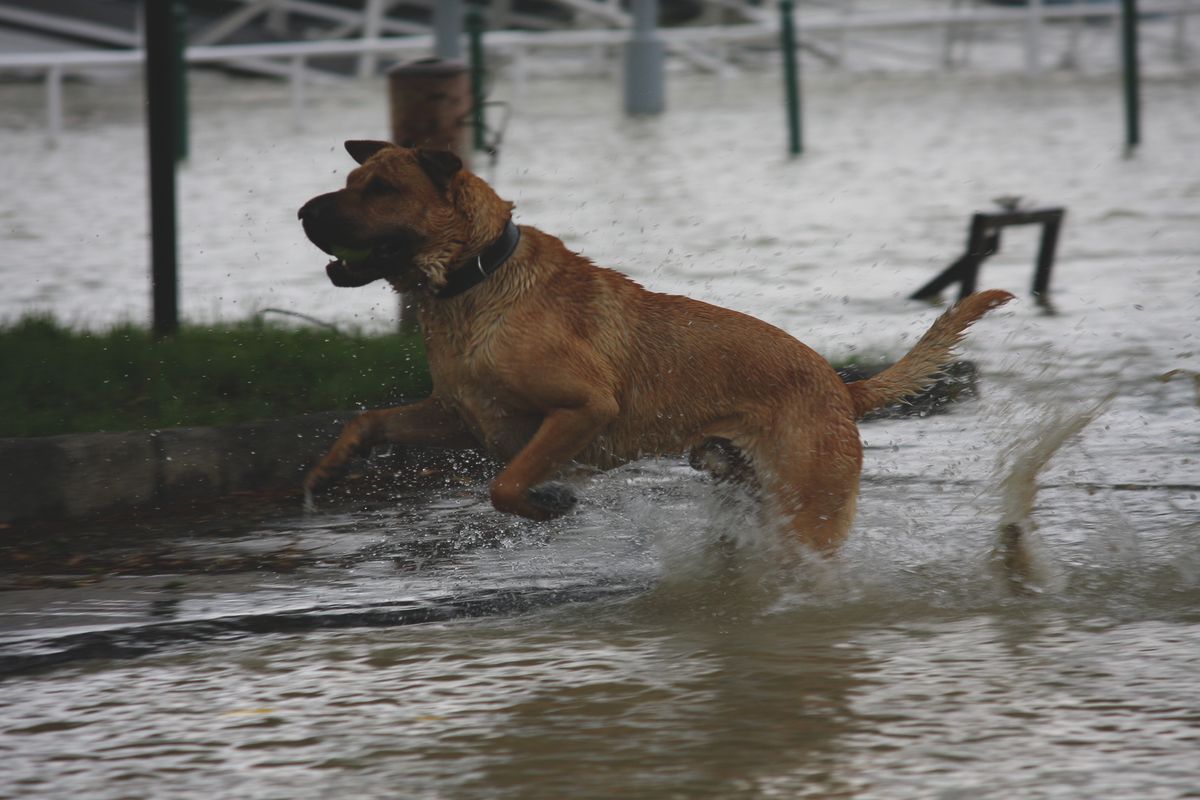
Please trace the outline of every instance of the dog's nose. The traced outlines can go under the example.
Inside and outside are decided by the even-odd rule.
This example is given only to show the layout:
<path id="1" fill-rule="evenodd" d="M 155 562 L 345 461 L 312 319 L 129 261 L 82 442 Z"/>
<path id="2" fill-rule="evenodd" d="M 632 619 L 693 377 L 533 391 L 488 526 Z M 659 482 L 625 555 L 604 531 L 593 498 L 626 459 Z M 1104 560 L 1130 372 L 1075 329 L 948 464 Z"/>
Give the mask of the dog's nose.
<path id="1" fill-rule="evenodd" d="M 303 221 L 310 222 L 314 222 L 327 215 L 329 210 L 333 205 L 335 193 L 326 193 L 315 197 L 310 200 L 301 207 L 298 212 L 298 218 Z"/>
<path id="2" fill-rule="evenodd" d="M 312 219 L 319 215 L 319 204 L 316 202 L 321 198 L 314 198 L 304 204 L 298 211 L 297 215 L 298 219 L 303 220 Z"/>

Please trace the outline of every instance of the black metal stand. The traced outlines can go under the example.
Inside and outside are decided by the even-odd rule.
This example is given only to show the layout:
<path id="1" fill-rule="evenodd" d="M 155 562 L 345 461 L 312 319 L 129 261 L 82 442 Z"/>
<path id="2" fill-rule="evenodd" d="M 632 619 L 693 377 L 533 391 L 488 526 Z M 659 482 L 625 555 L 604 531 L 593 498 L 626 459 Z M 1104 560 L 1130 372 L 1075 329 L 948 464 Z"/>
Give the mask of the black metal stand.
<path id="1" fill-rule="evenodd" d="M 955 283 L 960 283 L 960 299 L 974 292 L 976 288 L 979 269 L 985 259 L 999 251 L 1002 229 L 1009 226 L 1041 224 L 1042 233 L 1031 292 L 1041 306 L 1048 307 L 1048 292 L 1060 228 L 1065 212 L 1064 208 L 1021 209 L 1007 208 L 997 212 L 978 212 L 973 215 L 970 225 L 966 252 L 941 273 L 911 295 L 909 299 L 934 299 L 947 287 Z"/>

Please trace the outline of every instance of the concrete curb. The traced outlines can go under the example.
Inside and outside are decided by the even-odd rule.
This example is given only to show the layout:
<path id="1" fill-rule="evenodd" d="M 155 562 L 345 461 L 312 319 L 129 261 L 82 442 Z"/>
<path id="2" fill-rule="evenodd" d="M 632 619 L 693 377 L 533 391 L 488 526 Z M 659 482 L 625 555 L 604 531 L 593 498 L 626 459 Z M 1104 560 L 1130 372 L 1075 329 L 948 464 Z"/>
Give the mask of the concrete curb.
<path id="1" fill-rule="evenodd" d="M 283 420 L 253 422 L 226 427 L 191 427 L 146 431 L 63 435 L 49 437 L 0 439 L 0 525 L 33 520 L 77 518 L 114 509 L 150 510 L 187 501 L 212 500 L 241 491 L 299 490 L 306 470 L 326 452 L 346 422 L 358 411 L 316 413 Z M 950 403 L 977 395 L 976 369 L 970 362 L 954 362 L 936 384 L 905 403 L 869 415 L 867 419 L 935 413 Z M 457 462 L 424 449 L 422 460 L 445 467 Z M 883 368 L 842 370 L 845 380 L 862 379 Z M 476 452 L 476 461 L 486 457 Z"/>
<path id="2" fill-rule="evenodd" d="M 6 524 L 34 519 L 73 518 L 119 508 L 149 508 L 191 500 L 211 499 L 236 492 L 299 488 L 305 471 L 330 447 L 344 423 L 358 412 L 326 412 L 281 420 L 246 423 L 227 427 L 193 427 L 146 431 L 64 435 L 48 437 L 0 439 L 0 523 Z"/>

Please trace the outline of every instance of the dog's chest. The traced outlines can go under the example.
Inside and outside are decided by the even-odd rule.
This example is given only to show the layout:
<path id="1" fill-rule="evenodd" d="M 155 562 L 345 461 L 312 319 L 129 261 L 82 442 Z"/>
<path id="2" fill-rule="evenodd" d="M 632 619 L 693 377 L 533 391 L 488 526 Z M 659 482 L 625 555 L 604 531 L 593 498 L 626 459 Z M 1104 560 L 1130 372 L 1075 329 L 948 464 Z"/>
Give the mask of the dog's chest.
<path id="1" fill-rule="evenodd" d="M 507 460 L 515 455 L 535 433 L 542 420 L 540 412 L 532 408 L 508 388 L 505 378 L 488 349 L 470 341 L 452 335 L 427 339 L 427 356 L 436 394 L 456 413 L 493 455 Z"/>
<path id="2" fill-rule="evenodd" d="M 501 392 L 472 390 L 468 387 L 459 387 L 445 398 L 445 402 L 453 409 L 492 455 L 506 461 L 510 460 L 524 447 L 537 431 L 544 417 L 538 412 L 523 408 L 512 402 Z"/>

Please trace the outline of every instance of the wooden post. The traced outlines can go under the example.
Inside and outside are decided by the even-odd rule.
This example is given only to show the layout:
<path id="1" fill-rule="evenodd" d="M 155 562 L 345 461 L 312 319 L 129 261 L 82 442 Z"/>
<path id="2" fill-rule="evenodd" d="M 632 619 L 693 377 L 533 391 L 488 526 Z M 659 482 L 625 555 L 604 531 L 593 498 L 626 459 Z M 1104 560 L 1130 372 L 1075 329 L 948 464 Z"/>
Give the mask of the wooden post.
<path id="1" fill-rule="evenodd" d="M 423 59 L 393 68 L 389 73 L 389 85 L 392 139 L 395 143 L 410 147 L 425 147 L 450 150 L 468 163 L 470 154 L 470 123 L 472 111 L 472 95 L 468 68 L 463 62 L 435 59 Z"/>
<path id="2" fill-rule="evenodd" d="M 471 150 L 470 125 L 473 103 L 469 71 L 466 65 L 458 61 L 425 59 L 395 67 L 388 73 L 392 140 L 400 145 L 448 150 L 457 154 L 469 167 Z M 417 330 L 417 313 L 411 298 L 401 295 L 399 327 L 403 333 Z"/>

